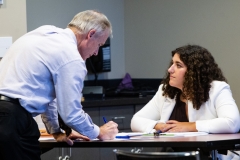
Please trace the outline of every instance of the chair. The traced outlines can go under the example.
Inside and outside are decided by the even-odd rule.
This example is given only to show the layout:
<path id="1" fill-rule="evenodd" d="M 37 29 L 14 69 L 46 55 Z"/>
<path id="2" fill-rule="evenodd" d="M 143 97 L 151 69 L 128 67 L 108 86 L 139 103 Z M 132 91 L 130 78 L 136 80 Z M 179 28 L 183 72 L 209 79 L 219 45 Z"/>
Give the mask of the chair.
<path id="1" fill-rule="evenodd" d="M 240 144 L 235 144 L 235 149 L 231 150 L 228 150 L 231 152 L 239 158 L 240 156 Z"/>
<path id="2" fill-rule="evenodd" d="M 141 152 L 137 153 L 135 152 L 125 151 L 116 149 L 112 151 L 115 153 L 116 157 L 117 160 L 200 160 L 200 155 L 198 151 L 184 152 Z"/>

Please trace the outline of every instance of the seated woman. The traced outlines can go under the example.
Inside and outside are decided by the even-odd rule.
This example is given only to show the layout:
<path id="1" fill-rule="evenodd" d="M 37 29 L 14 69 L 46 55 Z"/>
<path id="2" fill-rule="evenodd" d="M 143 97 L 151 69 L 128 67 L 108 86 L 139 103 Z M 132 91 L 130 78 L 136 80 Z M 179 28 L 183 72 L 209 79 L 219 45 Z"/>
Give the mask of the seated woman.
<path id="1" fill-rule="evenodd" d="M 134 115 L 131 121 L 131 127 L 132 131 L 143 132 L 150 132 L 154 129 L 164 132 L 195 132 L 199 131 L 211 133 L 235 133 L 239 131 L 240 127 L 239 111 L 231 92 L 230 87 L 227 83 L 227 81 L 218 65 L 209 51 L 201 46 L 193 45 L 188 45 L 175 49 L 177 50 L 172 51 L 172 59 L 166 76 L 154 97 L 138 112 Z"/>

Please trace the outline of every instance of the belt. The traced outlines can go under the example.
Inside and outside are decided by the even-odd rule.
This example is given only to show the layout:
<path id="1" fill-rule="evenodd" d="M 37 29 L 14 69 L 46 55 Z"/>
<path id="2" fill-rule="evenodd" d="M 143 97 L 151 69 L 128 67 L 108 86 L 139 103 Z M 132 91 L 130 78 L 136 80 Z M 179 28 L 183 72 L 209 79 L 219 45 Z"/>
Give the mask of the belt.
<path id="1" fill-rule="evenodd" d="M 0 101 L 6 101 L 11 102 L 17 104 L 19 104 L 19 100 L 18 99 L 14 99 L 3 95 L 0 95 Z"/>

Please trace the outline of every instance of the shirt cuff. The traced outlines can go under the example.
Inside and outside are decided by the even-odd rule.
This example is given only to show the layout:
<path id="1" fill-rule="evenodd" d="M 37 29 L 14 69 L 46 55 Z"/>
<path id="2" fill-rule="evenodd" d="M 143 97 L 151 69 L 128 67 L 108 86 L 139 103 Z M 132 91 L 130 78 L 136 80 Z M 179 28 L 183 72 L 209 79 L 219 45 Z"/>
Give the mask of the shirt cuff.
<path id="1" fill-rule="evenodd" d="M 98 137 L 100 132 L 100 128 L 96 125 L 94 123 L 94 127 L 93 130 L 92 130 L 88 132 L 84 132 L 84 134 L 88 136 L 90 139 L 94 139 Z"/>
<path id="2" fill-rule="evenodd" d="M 155 125 L 159 122 L 155 121 L 152 121 L 154 122 L 150 122 L 146 127 L 144 132 L 148 133 L 152 133 L 155 129 L 154 130 Z"/>
<path id="3" fill-rule="evenodd" d="M 208 123 L 206 121 L 202 120 L 201 121 L 197 121 L 195 122 L 197 131 L 200 132 L 205 132 L 209 133 L 209 129 L 208 131 L 206 123 L 207 125 Z"/>

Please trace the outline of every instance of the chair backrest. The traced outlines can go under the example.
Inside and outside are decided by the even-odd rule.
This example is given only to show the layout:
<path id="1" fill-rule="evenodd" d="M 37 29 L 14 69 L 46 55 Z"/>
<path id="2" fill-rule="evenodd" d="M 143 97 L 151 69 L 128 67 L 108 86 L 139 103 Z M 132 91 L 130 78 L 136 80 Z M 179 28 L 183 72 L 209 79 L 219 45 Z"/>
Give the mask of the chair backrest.
<path id="1" fill-rule="evenodd" d="M 198 151 L 184 152 L 144 152 L 136 153 L 128 151 L 118 150 L 116 149 L 112 151 L 116 154 L 116 159 L 119 160 L 200 160 L 200 155 Z"/>

